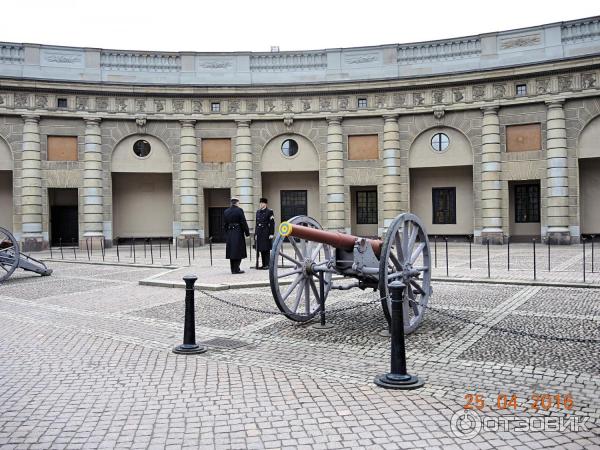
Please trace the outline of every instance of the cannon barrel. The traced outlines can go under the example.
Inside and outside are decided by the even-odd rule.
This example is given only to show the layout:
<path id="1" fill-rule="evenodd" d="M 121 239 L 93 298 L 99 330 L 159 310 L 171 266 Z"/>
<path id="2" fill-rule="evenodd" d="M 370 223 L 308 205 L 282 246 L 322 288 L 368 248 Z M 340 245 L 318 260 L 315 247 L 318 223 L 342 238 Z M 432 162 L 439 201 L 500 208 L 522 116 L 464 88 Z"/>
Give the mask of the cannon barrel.
<path id="1" fill-rule="evenodd" d="M 286 237 L 291 236 L 333 246 L 334 248 L 341 249 L 348 251 L 352 251 L 357 240 L 364 239 L 353 235 L 336 232 L 327 231 L 286 222 L 282 222 L 279 227 L 279 232 L 281 236 Z M 383 242 L 380 240 L 365 239 L 371 246 L 375 255 L 379 258 Z"/>

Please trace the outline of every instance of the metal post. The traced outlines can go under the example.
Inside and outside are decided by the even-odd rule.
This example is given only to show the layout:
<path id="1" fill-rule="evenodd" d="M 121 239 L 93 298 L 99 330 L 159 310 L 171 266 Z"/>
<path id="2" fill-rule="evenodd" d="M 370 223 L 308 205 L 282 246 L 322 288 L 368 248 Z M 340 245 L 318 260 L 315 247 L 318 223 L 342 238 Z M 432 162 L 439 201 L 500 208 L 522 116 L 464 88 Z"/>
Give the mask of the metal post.
<path id="1" fill-rule="evenodd" d="M 532 238 L 533 248 L 533 266 L 534 280 L 538 279 L 537 278 L 536 269 L 536 243 L 535 238 Z"/>
<path id="2" fill-rule="evenodd" d="M 72 242 L 73 246 L 74 259 L 76 260 L 77 259 L 76 252 L 77 245 L 75 245 L 75 241 L 73 238 Z"/>
<path id="3" fill-rule="evenodd" d="M 169 265 L 172 265 L 172 261 L 171 246 L 171 241 L 169 238 L 168 245 L 169 262 Z"/>
<path id="4" fill-rule="evenodd" d="M 424 382 L 417 377 L 407 373 L 406 362 L 406 355 L 404 337 L 403 305 L 405 285 L 399 281 L 394 281 L 389 286 L 391 294 L 391 369 L 390 373 L 380 375 L 376 377 L 374 381 L 378 386 L 391 389 L 401 389 L 406 390 L 419 388 L 423 386 Z"/>
<path id="5" fill-rule="evenodd" d="M 186 285 L 185 306 L 185 312 L 184 333 L 183 344 L 173 348 L 173 352 L 179 354 L 197 354 L 207 352 L 207 347 L 196 345 L 195 330 L 195 319 L 194 296 L 194 284 L 198 278 L 196 275 L 187 275 L 183 277 L 183 279 Z"/>
<path id="6" fill-rule="evenodd" d="M 212 243 L 212 236 L 209 236 L 209 246 L 210 262 L 211 268 L 213 265 L 213 260 Z"/>
<path id="7" fill-rule="evenodd" d="M 90 259 L 90 251 L 88 241 L 89 238 L 86 238 L 86 249 L 88 258 L 88 262 Z"/>
<path id="8" fill-rule="evenodd" d="M 105 260 L 105 250 L 104 241 L 104 237 L 102 236 L 100 241 L 101 247 L 102 259 L 104 263 Z"/>
<path id="9" fill-rule="evenodd" d="M 133 240 L 131 240 L 130 243 L 129 254 L 129 258 L 131 258 L 133 253 Z"/>
<path id="10" fill-rule="evenodd" d="M 434 238 L 434 267 L 437 268 L 437 235 L 435 235 Z"/>
<path id="11" fill-rule="evenodd" d="M 595 235 L 590 235 L 591 239 L 591 272 L 594 273 L 594 241 Z"/>
<path id="12" fill-rule="evenodd" d="M 486 241 L 487 247 L 487 260 L 488 278 L 492 277 L 491 276 L 490 265 L 490 252 L 489 239 L 488 237 Z"/>
<path id="13" fill-rule="evenodd" d="M 143 241 L 144 257 L 144 261 L 145 263 L 147 253 L 146 252 L 146 238 L 144 238 Z"/>
<path id="14" fill-rule="evenodd" d="M 586 280 L 586 262 L 585 245 L 586 237 L 585 239 L 582 235 L 582 239 L 583 261 L 583 281 L 585 284 Z"/>
<path id="15" fill-rule="evenodd" d="M 49 246 L 49 247 L 51 259 L 53 259 L 52 244 L 51 242 Z"/>
<path id="16" fill-rule="evenodd" d="M 249 236 L 248 242 L 248 246 L 249 252 L 248 250 L 249 256 L 249 262 L 253 261 L 252 260 L 252 252 L 251 243 L 251 239 Z"/>
<path id="17" fill-rule="evenodd" d="M 118 238 L 117 236 L 116 243 L 116 249 L 118 262 L 120 262 L 119 244 L 119 242 Z"/>
<path id="18" fill-rule="evenodd" d="M 510 236 L 506 235 L 507 241 L 507 270 L 510 271 Z"/>
<path id="19" fill-rule="evenodd" d="M 256 254 L 256 258 L 255 269 L 258 270 L 259 268 L 259 254 L 257 242 L 256 235 L 254 235 L 254 242 Z"/>
<path id="20" fill-rule="evenodd" d="M 62 237 L 60 237 L 59 240 L 59 244 L 61 256 L 61 259 L 65 260 L 64 259 L 63 249 L 62 244 Z"/>
<path id="21" fill-rule="evenodd" d="M 315 325 L 313 328 L 320 330 L 324 330 L 332 328 L 334 324 L 328 323 L 330 324 L 326 323 L 325 298 L 325 287 L 324 272 L 320 270 L 318 275 L 319 279 L 319 293 L 320 315 L 320 323 Z"/>
<path id="22" fill-rule="evenodd" d="M 154 264 L 153 255 L 153 245 L 151 237 L 150 240 L 150 250 L 151 258 L 151 262 L 152 266 Z"/>
<path id="23" fill-rule="evenodd" d="M 472 237 L 473 236 L 469 235 L 469 265 L 470 271 L 472 268 Z"/>
<path id="24" fill-rule="evenodd" d="M 551 269 L 551 251 L 550 238 L 549 240 L 547 236 L 546 238 L 547 245 L 548 261 L 548 270 L 550 273 Z"/>
<path id="25" fill-rule="evenodd" d="M 135 237 L 133 240 L 133 253 L 134 265 L 136 262 L 136 250 Z"/>
<path id="26" fill-rule="evenodd" d="M 188 264 L 190 267 L 191 263 L 190 248 L 190 245 L 189 238 L 186 238 L 187 246 L 188 260 Z"/>
<path id="27" fill-rule="evenodd" d="M 177 261 L 178 257 L 178 243 L 176 238 L 175 241 L 175 251 L 176 255 L 175 256 Z"/>
<path id="28" fill-rule="evenodd" d="M 162 259 L 162 242 L 159 238 L 159 259 L 163 260 Z"/>
<path id="29" fill-rule="evenodd" d="M 195 238 L 196 237 L 192 236 L 192 259 L 195 260 Z"/>
<path id="30" fill-rule="evenodd" d="M 448 240 L 447 236 L 444 237 L 445 243 L 445 253 L 446 259 L 446 274 L 447 278 L 449 276 L 449 272 L 448 251 Z"/>

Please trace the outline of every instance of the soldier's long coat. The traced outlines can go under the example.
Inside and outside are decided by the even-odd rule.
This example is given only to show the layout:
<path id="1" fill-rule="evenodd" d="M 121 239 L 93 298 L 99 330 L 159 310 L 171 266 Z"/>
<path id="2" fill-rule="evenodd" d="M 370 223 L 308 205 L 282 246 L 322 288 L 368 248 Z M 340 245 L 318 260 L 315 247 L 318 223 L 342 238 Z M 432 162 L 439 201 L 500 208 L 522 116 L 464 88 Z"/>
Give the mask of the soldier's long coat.
<path id="1" fill-rule="evenodd" d="M 244 236 L 250 236 L 249 229 L 243 210 L 239 207 L 234 205 L 224 211 L 224 225 L 226 236 L 226 259 L 245 259 L 247 256 L 246 246 Z"/>

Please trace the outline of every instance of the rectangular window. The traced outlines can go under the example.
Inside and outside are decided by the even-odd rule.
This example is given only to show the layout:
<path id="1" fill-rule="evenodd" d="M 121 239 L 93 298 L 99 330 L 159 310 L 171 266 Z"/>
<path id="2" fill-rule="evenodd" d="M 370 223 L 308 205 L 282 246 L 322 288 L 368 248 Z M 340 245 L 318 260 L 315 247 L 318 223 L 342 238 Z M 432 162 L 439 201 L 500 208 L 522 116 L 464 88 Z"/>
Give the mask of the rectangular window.
<path id="1" fill-rule="evenodd" d="M 348 136 L 348 160 L 376 160 L 379 158 L 378 147 L 379 142 L 378 135 L 374 134 L 375 135 L 360 135 Z"/>
<path id="2" fill-rule="evenodd" d="M 358 101 L 358 108 L 367 108 L 368 104 L 367 103 L 367 99 L 365 98 L 359 98 Z"/>
<path id="3" fill-rule="evenodd" d="M 67 98 L 57 98 L 57 108 L 67 108 L 68 106 Z"/>
<path id="4" fill-rule="evenodd" d="M 377 191 L 356 191 L 356 202 L 357 208 L 356 212 L 357 216 L 357 224 L 378 224 Z"/>
<path id="5" fill-rule="evenodd" d="M 293 217 L 299 215 L 307 215 L 307 190 L 280 190 L 281 200 L 281 218 L 282 222 L 288 220 Z"/>
<path id="6" fill-rule="evenodd" d="M 525 84 L 517 84 L 516 87 L 516 95 L 519 96 L 527 96 L 527 85 Z"/>
<path id="7" fill-rule="evenodd" d="M 47 136 L 47 157 L 48 161 L 78 161 L 77 142 L 77 136 Z"/>
<path id="8" fill-rule="evenodd" d="M 201 152 L 202 162 L 207 163 L 223 163 L 232 161 L 231 139 L 227 138 L 207 138 L 201 140 Z"/>
<path id="9" fill-rule="evenodd" d="M 540 185 L 536 183 L 534 184 L 523 184 L 514 186 L 515 192 L 515 223 L 540 223 Z"/>
<path id="10" fill-rule="evenodd" d="M 432 188 L 433 219 L 433 224 L 456 224 L 456 187 L 449 187 L 447 188 Z"/>
<path id="11" fill-rule="evenodd" d="M 211 112 L 220 112 L 220 103 L 216 102 L 212 102 L 211 105 Z"/>
<path id="12" fill-rule="evenodd" d="M 510 125 L 506 126 L 506 151 L 509 152 L 534 151 L 538 151 L 542 149 L 541 144 L 541 123 L 533 123 L 535 124 L 517 125 Z"/>

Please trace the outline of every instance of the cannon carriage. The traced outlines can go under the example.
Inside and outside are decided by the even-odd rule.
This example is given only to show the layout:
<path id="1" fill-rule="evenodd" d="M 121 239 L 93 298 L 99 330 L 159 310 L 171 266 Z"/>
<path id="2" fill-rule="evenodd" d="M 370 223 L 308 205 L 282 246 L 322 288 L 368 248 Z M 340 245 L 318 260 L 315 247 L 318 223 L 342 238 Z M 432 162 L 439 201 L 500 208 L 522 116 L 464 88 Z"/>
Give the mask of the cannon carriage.
<path id="1" fill-rule="evenodd" d="M 19 247 L 18 243 L 14 236 L 6 229 L 0 227 L 0 284 L 8 279 L 14 272 L 18 268 L 45 276 L 49 276 L 52 272 L 44 263 L 28 255 L 21 253 Z"/>
<path id="2" fill-rule="evenodd" d="M 369 288 L 379 291 L 383 312 L 389 325 L 391 304 L 389 284 L 397 280 L 405 285 L 403 304 L 405 333 L 410 333 L 416 330 L 422 321 L 431 292 L 431 262 L 429 242 L 426 231 L 420 219 L 415 214 L 405 213 L 398 216 L 390 223 L 384 240 L 364 238 L 337 232 L 324 231 L 317 221 L 307 216 L 297 216 L 280 225 L 278 234 L 273 243 L 269 270 L 271 290 L 277 307 L 289 319 L 300 322 L 311 320 L 321 309 L 321 292 L 323 303 L 332 289 Z M 356 280 L 352 285 L 335 285 L 334 274 Z"/>

